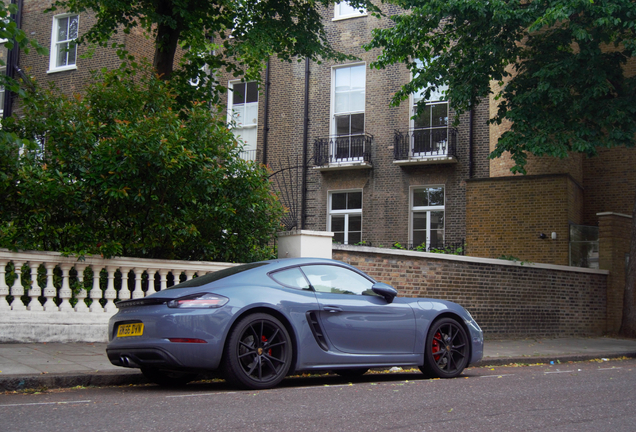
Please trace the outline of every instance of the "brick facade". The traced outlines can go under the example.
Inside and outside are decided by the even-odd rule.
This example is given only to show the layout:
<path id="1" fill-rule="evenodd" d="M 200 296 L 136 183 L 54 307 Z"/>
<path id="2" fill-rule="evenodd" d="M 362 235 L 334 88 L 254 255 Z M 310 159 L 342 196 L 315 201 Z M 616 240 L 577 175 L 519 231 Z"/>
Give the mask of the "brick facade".
<path id="1" fill-rule="evenodd" d="M 389 251 L 348 246 L 334 246 L 333 258 L 355 266 L 379 281 L 387 283 L 398 289 L 400 297 L 429 297 L 449 300 L 460 304 L 468 310 L 482 328 L 486 339 L 525 337 L 554 337 L 603 335 L 606 328 L 606 306 L 607 272 L 556 266 L 519 264 L 500 260 L 481 259 L 411 252 Z"/>
<path id="2" fill-rule="evenodd" d="M 49 56 L 43 56 L 33 51 L 27 55 L 22 52 L 20 58 L 20 67 L 28 75 L 32 77 L 43 86 L 48 82 L 52 82 L 61 90 L 68 95 L 82 92 L 84 88 L 92 82 L 91 72 L 104 68 L 109 69 L 117 68 L 122 62 L 117 55 L 115 49 L 79 45 L 77 51 L 76 69 L 49 73 Z M 64 13 L 61 11 L 44 13 L 44 10 L 51 6 L 51 0 L 25 0 L 22 15 L 22 27 L 30 38 L 35 40 L 50 50 L 53 16 Z M 139 28 L 127 34 L 121 32 L 117 33 L 110 43 L 125 44 L 128 50 L 139 59 L 145 58 L 152 62 L 154 51 L 152 40 L 148 40 Z M 94 14 L 82 13 L 79 17 L 79 35 L 85 33 L 95 22 Z M 89 52 L 93 52 L 91 57 L 83 58 Z"/>
<path id="3" fill-rule="evenodd" d="M 412 187 L 443 185 L 445 189 L 445 242 L 450 243 L 461 242 L 466 236 L 465 213 L 466 181 L 472 173 L 472 177 L 488 177 L 490 168 L 486 157 L 489 151 L 488 105 L 483 103 L 473 113 L 472 136 L 472 156 L 469 152 L 470 142 L 470 118 L 468 113 L 461 117 L 457 137 L 457 163 L 440 163 L 427 165 L 401 166 L 394 163 L 394 131 L 406 132 L 409 128 L 410 110 L 409 101 L 405 101 L 397 107 L 390 107 L 391 97 L 402 85 L 410 80 L 410 72 L 402 65 L 394 65 L 382 70 L 368 68 L 380 51 L 365 51 L 361 46 L 370 40 L 373 28 L 389 26 L 391 22 L 385 17 L 379 20 L 371 15 L 333 21 L 333 5 L 324 11 L 324 20 L 328 37 L 335 50 L 360 58 L 344 64 L 366 64 L 365 113 L 365 132 L 373 135 L 370 169 L 318 170 L 314 168 L 314 141 L 330 135 L 330 125 L 332 81 L 332 67 L 341 65 L 330 62 L 311 62 L 309 67 L 308 136 L 307 210 L 304 228 L 311 230 L 326 230 L 328 226 L 328 203 L 330 191 L 362 190 L 362 240 L 371 244 L 388 246 L 396 242 L 409 243 L 410 194 Z M 265 119 L 263 115 L 265 102 L 263 88 L 259 102 L 258 154 L 263 155 L 263 138 L 267 131 L 267 162 L 276 170 L 302 159 L 305 92 L 305 61 L 286 63 L 272 57 L 269 68 L 269 106 L 268 131 L 264 130 Z M 290 188 L 295 194 L 295 205 L 300 208 L 301 192 L 296 178 Z M 383 5 L 388 16 L 400 12 L 395 6 Z M 230 82 L 230 76 L 220 78 L 221 83 Z"/>
<path id="4" fill-rule="evenodd" d="M 493 258 L 504 256 L 511 256 L 524 261 L 569 265 L 569 223 L 581 224 L 583 188 L 568 175 L 555 174 L 539 176 L 517 176 L 510 178 L 473 179 L 467 182 L 467 251 L 470 256 Z M 555 241 L 550 236 L 554 231 L 557 236 Z M 546 238 L 540 238 L 541 233 L 546 234 Z"/>

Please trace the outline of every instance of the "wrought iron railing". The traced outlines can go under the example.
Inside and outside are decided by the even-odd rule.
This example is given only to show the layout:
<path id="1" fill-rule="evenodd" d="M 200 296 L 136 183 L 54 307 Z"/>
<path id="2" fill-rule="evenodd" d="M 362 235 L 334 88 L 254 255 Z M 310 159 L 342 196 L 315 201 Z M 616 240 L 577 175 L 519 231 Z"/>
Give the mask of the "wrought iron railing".
<path id="1" fill-rule="evenodd" d="M 436 128 L 432 129 L 412 129 L 407 132 L 395 131 L 394 140 L 394 160 L 407 160 L 415 158 L 437 157 L 441 156 L 456 157 L 456 141 L 457 131 L 453 128 Z"/>
<path id="2" fill-rule="evenodd" d="M 315 162 L 317 166 L 323 166 L 334 163 L 351 162 L 370 162 L 371 156 L 371 144 L 373 139 L 373 135 L 367 133 L 352 135 L 332 136 L 325 138 L 317 138 L 314 142 L 314 146 Z"/>
<path id="3" fill-rule="evenodd" d="M 239 154 L 240 158 L 247 161 L 253 161 L 257 160 L 257 151 L 258 150 L 255 149 L 251 150 L 241 150 Z"/>

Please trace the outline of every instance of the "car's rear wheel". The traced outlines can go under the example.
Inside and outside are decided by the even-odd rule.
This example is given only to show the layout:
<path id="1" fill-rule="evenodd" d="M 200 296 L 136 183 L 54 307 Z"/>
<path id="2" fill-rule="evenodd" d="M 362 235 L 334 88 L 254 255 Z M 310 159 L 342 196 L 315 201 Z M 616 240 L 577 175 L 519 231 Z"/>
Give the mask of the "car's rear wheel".
<path id="1" fill-rule="evenodd" d="M 269 314 L 257 313 L 242 318 L 231 331 L 226 344 L 223 363 L 223 370 L 226 379 L 237 386 L 252 389 L 262 389 L 274 387 L 281 382 L 289 370 L 292 362 L 292 345 L 290 337 L 284 325 L 277 319 Z"/>
<path id="2" fill-rule="evenodd" d="M 348 369 L 339 369 L 332 371 L 334 372 L 340 376 L 349 379 L 358 378 L 364 375 L 369 369 L 367 368 L 352 368 Z"/>
<path id="3" fill-rule="evenodd" d="M 425 354 L 425 364 L 420 368 L 424 374 L 435 377 L 444 378 L 452 378 L 460 375 L 468 363 L 470 350 L 469 343 L 466 333 L 462 326 L 455 320 L 451 318 L 442 318 L 432 324 L 428 332 Z"/>
<path id="4" fill-rule="evenodd" d="M 161 370 L 152 368 L 142 368 L 141 370 L 144 376 L 150 381 L 161 386 L 168 387 L 177 387 L 182 386 L 196 379 L 198 375 L 194 373 Z"/>

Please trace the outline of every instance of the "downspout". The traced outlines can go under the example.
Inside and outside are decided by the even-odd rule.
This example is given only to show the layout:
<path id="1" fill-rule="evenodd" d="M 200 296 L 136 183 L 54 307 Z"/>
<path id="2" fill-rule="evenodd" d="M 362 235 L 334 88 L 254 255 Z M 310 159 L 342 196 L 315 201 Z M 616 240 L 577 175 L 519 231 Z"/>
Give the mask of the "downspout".
<path id="1" fill-rule="evenodd" d="M 263 147 L 263 164 L 267 166 L 268 146 L 268 139 L 269 125 L 268 121 L 269 103 L 270 76 L 270 61 L 269 56 L 266 64 L 265 83 L 265 90 L 264 99 L 265 97 L 264 105 L 264 124 Z"/>
<path id="2" fill-rule="evenodd" d="M 474 111 L 471 106 L 469 113 L 469 170 L 468 177 L 470 180 L 473 176 L 473 123 Z"/>
<path id="3" fill-rule="evenodd" d="M 19 45 L 15 42 L 12 50 L 7 53 L 6 73 L 7 77 L 12 78 L 15 76 L 15 70 L 17 69 L 19 62 Z M 3 119 L 12 116 L 12 109 L 14 93 L 5 89 L 5 96 L 3 108 Z M 16 24 L 17 29 L 21 29 L 21 20 L 22 16 L 23 0 L 12 0 L 11 4 L 17 4 L 18 9 L 17 14 L 13 15 L 12 17 Z"/>
<path id="4" fill-rule="evenodd" d="M 302 169 L 302 179 L 301 202 L 301 218 L 300 229 L 305 229 L 306 216 L 307 186 L 307 164 L 308 142 L 309 105 L 309 88 L 310 66 L 310 62 L 307 57 L 305 60 L 305 83 L 304 106 L 303 142 Z"/>

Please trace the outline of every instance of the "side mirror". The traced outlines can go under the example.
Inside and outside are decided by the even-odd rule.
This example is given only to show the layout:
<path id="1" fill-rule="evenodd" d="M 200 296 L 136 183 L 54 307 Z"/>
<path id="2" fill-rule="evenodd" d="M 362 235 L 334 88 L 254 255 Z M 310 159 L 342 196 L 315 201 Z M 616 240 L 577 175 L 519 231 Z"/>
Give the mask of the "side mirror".
<path id="1" fill-rule="evenodd" d="M 384 283 L 377 283 L 372 286 L 372 291 L 377 294 L 385 298 L 388 303 L 392 303 L 394 298 L 396 297 L 398 293 L 396 289 L 389 285 Z"/>

